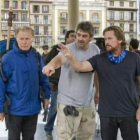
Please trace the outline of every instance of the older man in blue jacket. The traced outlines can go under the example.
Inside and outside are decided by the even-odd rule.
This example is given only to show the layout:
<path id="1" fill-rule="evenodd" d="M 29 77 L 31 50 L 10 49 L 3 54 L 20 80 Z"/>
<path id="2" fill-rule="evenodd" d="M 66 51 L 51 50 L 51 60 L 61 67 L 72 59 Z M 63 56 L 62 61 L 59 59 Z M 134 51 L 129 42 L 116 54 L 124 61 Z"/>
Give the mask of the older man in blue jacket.
<path id="1" fill-rule="evenodd" d="M 4 117 L 4 112 L 3 114 L 4 109 L 3 104 L 5 101 L 5 94 L 6 92 L 10 102 L 8 109 L 9 113 L 9 120 L 8 139 L 11 140 L 20 140 L 20 133 L 22 133 L 22 136 L 24 140 L 34 140 L 34 136 L 36 129 L 38 114 L 40 111 L 41 107 L 39 91 L 39 85 L 43 87 L 42 88 L 45 94 L 45 106 L 47 107 L 49 103 L 50 93 L 50 87 L 47 76 L 43 75 L 41 71 L 41 70 L 44 65 L 44 63 L 41 56 L 34 51 L 31 46 L 33 39 L 34 35 L 34 32 L 30 27 L 26 26 L 22 26 L 24 27 L 17 28 L 15 31 L 16 41 L 14 45 L 13 44 L 13 49 L 3 56 L 2 61 L 2 66 L 4 74 L 7 79 L 7 82 L 3 83 L 3 82 L 0 78 L 0 85 L 1 89 L 0 90 L 0 120 L 2 121 Z"/>

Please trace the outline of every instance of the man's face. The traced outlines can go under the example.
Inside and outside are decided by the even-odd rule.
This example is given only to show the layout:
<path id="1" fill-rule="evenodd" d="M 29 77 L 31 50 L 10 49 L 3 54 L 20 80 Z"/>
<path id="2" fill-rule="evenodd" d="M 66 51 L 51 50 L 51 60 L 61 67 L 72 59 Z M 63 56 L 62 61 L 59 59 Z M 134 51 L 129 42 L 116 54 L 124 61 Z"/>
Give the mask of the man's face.
<path id="1" fill-rule="evenodd" d="M 48 52 L 48 48 L 43 48 L 44 55 L 45 54 L 49 53 Z"/>
<path id="2" fill-rule="evenodd" d="M 23 30 L 19 31 L 17 35 L 16 36 L 17 41 L 18 45 L 21 50 L 29 50 L 31 46 L 32 42 L 33 39 L 30 31 L 21 31 Z"/>
<path id="3" fill-rule="evenodd" d="M 70 33 L 67 39 L 66 40 L 66 44 L 69 44 L 75 41 L 76 39 L 76 33 Z"/>
<path id="4" fill-rule="evenodd" d="M 81 30 L 78 30 L 76 34 L 76 40 L 79 47 L 79 48 L 83 49 L 87 49 L 88 45 L 88 44 L 91 40 L 91 38 L 88 32 L 85 32 Z"/>
<path id="5" fill-rule="evenodd" d="M 120 48 L 121 50 L 121 44 L 122 40 L 118 40 L 114 33 L 114 31 L 106 31 L 104 35 L 105 43 L 106 50 L 113 53 L 119 50 Z"/>

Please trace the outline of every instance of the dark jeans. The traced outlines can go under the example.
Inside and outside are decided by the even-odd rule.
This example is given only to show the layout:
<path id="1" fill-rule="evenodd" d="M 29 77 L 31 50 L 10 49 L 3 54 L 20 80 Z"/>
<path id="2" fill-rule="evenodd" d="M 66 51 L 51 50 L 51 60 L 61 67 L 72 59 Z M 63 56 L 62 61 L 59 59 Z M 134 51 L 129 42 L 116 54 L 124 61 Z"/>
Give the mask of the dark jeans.
<path id="1" fill-rule="evenodd" d="M 127 117 L 110 117 L 100 116 L 101 130 L 101 134 L 102 140 L 117 140 L 118 127 L 119 129 L 120 127 L 121 135 L 123 140 L 139 140 L 138 127 L 138 121 L 137 121 L 135 116 Z"/>
<path id="2" fill-rule="evenodd" d="M 44 130 L 47 132 L 52 133 L 55 120 L 57 111 L 57 97 L 58 91 L 52 91 L 51 98 L 51 102 L 48 115 L 47 122 L 45 126 L 44 125 Z"/>
<path id="3" fill-rule="evenodd" d="M 37 120 L 38 118 L 38 114 L 37 114 L 30 116 L 21 116 L 13 115 L 9 114 L 9 123 L 8 136 L 8 140 L 20 140 L 20 133 L 22 133 L 22 140 L 34 140 L 34 135 L 36 131 Z"/>

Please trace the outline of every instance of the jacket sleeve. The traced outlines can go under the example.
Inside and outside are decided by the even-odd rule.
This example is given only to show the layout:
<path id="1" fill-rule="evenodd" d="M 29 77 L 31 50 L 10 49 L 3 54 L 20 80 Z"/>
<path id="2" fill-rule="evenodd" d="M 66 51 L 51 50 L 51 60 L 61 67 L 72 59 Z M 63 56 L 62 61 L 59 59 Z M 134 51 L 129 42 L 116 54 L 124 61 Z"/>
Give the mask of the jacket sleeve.
<path id="1" fill-rule="evenodd" d="M 0 112 L 1 114 L 4 110 L 4 106 L 5 98 L 5 84 L 2 79 L 1 74 L 0 77 Z"/>
<path id="2" fill-rule="evenodd" d="M 40 86 L 41 86 L 45 96 L 45 99 L 49 99 L 50 97 L 51 92 L 50 87 L 50 85 L 48 77 L 42 73 L 42 69 L 44 66 L 44 62 L 41 55 L 38 53 L 40 65 L 39 76 L 39 80 Z"/>
<path id="3" fill-rule="evenodd" d="M 7 79 L 11 76 L 12 72 L 13 65 L 11 64 L 11 60 L 13 59 L 9 59 L 11 58 L 6 55 L 4 55 L 2 59 L 2 67 L 3 73 L 7 80 L 9 80 Z M 3 105 L 5 101 L 6 97 L 5 99 L 6 88 L 6 84 L 3 80 L 0 74 L 0 113 L 4 111 L 4 105 Z"/>

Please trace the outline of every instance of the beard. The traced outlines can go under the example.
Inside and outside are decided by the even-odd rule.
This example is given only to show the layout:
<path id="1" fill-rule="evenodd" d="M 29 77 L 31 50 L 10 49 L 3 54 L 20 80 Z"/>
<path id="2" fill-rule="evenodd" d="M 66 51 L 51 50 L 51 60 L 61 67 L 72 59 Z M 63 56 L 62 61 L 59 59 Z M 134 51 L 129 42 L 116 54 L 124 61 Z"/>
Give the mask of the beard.
<path id="1" fill-rule="evenodd" d="M 115 47 L 109 46 L 111 45 L 106 45 L 106 51 L 109 52 L 113 53 L 117 51 L 117 48 Z"/>

